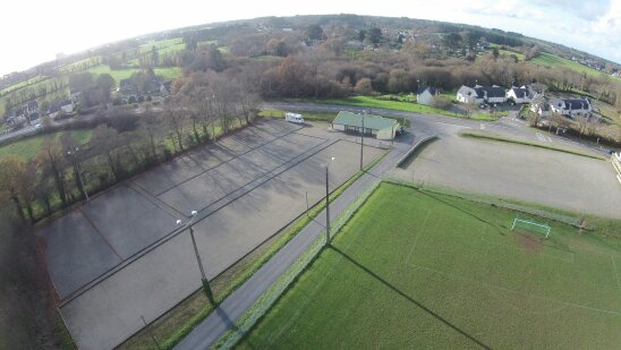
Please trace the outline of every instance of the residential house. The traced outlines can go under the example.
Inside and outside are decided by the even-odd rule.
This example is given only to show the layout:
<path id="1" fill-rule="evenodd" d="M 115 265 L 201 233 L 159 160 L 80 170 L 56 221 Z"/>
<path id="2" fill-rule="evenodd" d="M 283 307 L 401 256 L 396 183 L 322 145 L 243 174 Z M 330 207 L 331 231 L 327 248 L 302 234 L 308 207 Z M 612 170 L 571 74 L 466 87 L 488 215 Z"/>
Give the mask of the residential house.
<path id="1" fill-rule="evenodd" d="M 457 101 L 463 103 L 470 103 L 479 104 L 484 102 L 484 91 L 463 85 L 462 85 L 457 92 L 456 97 Z"/>
<path id="2" fill-rule="evenodd" d="M 67 99 L 63 100 L 59 103 L 60 111 L 64 114 L 72 114 L 74 111 L 74 104 L 72 100 L 70 99 Z"/>
<path id="3" fill-rule="evenodd" d="M 506 93 L 507 100 L 512 99 L 516 104 L 531 103 L 532 99 L 531 90 L 525 86 L 521 86 L 523 87 L 513 87 Z"/>
<path id="4" fill-rule="evenodd" d="M 588 98 L 583 98 L 581 99 L 552 99 L 550 102 L 551 113 L 556 113 L 572 118 L 582 115 L 590 114 L 592 110 L 592 106 Z"/>
<path id="5" fill-rule="evenodd" d="M 476 104 L 486 102 L 491 104 L 502 103 L 506 102 L 507 98 L 505 89 L 496 85 L 488 86 L 483 86 L 477 85 L 473 88 L 463 85 L 458 91 L 456 96 L 458 101 L 464 103 L 474 103 Z"/>
<path id="6" fill-rule="evenodd" d="M 425 87 L 420 87 L 417 92 L 417 103 L 419 104 L 428 105 L 432 106 L 435 102 L 435 96 L 436 96 L 438 92 L 436 88 L 432 87 L 424 86 Z"/>
<path id="7" fill-rule="evenodd" d="M 169 80 L 162 83 L 161 83 L 159 91 L 160 95 L 165 96 L 169 95 L 172 91 L 172 80 Z"/>
<path id="8" fill-rule="evenodd" d="M 506 93 L 505 89 L 496 85 L 490 86 L 475 86 L 475 90 L 479 89 L 483 91 L 484 97 L 485 102 L 492 104 L 503 103 L 507 101 Z"/>
<path id="9" fill-rule="evenodd" d="M 392 140 L 401 129 L 399 122 L 393 119 L 385 118 L 381 116 L 369 114 L 364 115 L 345 111 L 340 111 L 336 117 L 332 122 L 332 129 L 348 132 L 362 133 L 372 135 L 381 140 Z"/>
<path id="10" fill-rule="evenodd" d="M 551 115 L 550 106 L 547 102 L 542 94 L 535 94 L 531 101 L 530 110 L 531 111 L 538 114 L 538 115 L 543 117 L 547 117 Z"/>

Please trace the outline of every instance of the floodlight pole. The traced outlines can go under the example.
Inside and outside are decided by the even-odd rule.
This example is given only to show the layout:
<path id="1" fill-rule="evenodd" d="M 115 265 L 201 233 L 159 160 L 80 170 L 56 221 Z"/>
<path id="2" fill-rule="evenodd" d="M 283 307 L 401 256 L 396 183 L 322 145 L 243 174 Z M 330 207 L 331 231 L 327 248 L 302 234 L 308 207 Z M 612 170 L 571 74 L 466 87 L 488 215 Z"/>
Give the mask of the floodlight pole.
<path id="1" fill-rule="evenodd" d="M 361 121 L 362 131 L 361 136 L 361 140 L 360 159 L 360 170 L 364 169 L 363 168 L 363 160 L 364 154 L 363 156 L 364 146 L 364 138 L 365 128 L 364 124 L 366 111 L 366 109 L 363 113 Z"/>
<path id="2" fill-rule="evenodd" d="M 325 179 L 326 201 L 326 243 L 324 244 L 328 245 L 330 241 L 330 218 L 329 203 L 330 205 L 329 196 L 329 162 L 335 159 L 335 157 L 331 157 L 329 161 L 325 163 Z"/>
<path id="3" fill-rule="evenodd" d="M 329 244 L 330 240 L 330 222 L 329 201 L 329 176 L 328 171 L 329 167 L 327 162 L 325 169 L 325 178 L 326 200 L 326 245 Z"/>
<path id="4" fill-rule="evenodd" d="M 189 228 L 192 243 L 195 255 L 201 276 L 201 280 L 203 289 L 211 304 L 215 304 L 212 291 L 205 273 L 204 267 L 197 245 L 195 237 L 193 228 L 194 222 L 194 218 L 197 214 L 197 211 L 193 210 L 191 213 L 191 218 L 186 224 Z M 180 224 L 182 220 L 177 220 L 177 223 Z"/>

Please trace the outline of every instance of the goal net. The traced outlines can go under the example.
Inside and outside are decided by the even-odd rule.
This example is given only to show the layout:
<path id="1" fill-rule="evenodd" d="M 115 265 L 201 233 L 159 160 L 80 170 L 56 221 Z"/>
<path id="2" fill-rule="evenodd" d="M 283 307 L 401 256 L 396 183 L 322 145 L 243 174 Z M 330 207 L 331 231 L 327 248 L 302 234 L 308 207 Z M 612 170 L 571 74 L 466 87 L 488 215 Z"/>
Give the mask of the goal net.
<path id="1" fill-rule="evenodd" d="M 516 230 L 530 232 L 542 236 L 547 239 L 551 231 L 551 227 L 545 224 L 535 222 L 531 220 L 522 219 L 518 218 L 514 218 L 511 230 L 514 231 Z"/>

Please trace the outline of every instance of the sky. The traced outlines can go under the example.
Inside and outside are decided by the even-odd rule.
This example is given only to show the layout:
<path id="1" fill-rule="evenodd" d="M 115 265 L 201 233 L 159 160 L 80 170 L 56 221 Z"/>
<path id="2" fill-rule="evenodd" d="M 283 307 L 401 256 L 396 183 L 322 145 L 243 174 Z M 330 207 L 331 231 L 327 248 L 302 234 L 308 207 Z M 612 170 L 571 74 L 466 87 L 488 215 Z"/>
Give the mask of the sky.
<path id="1" fill-rule="evenodd" d="M 55 58 L 57 53 L 70 54 L 103 44 L 163 30 L 214 22 L 269 16 L 290 16 L 294 15 L 351 13 L 365 15 L 417 18 L 471 24 L 517 32 L 582 50 L 621 64 L 621 0 L 452 0 L 444 1 L 394 0 L 380 1 L 346 0 L 278 1 L 268 0 L 211 1 L 177 0 L 173 1 L 117 0 L 98 1 L 84 0 L 4 0 L 0 8 L 3 14 L 0 24 L 0 41 L 3 45 L 0 61 L 0 76 L 15 71 L 23 70 Z"/>

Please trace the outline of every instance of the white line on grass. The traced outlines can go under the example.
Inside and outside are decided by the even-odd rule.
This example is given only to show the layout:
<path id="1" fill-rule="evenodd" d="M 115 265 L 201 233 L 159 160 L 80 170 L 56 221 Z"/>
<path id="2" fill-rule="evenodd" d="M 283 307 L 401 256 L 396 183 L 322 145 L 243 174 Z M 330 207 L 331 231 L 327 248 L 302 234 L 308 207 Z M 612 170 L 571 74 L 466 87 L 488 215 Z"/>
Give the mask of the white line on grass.
<path id="1" fill-rule="evenodd" d="M 621 292 L 621 281 L 619 277 L 618 271 L 616 265 L 614 257 L 611 254 L 610 256 L 613 266 L 616 278 L 617 283 L 620 290 Z"/>
<path id="2" fill-rule="evenodd" d="M 445 275 L 451 278 L 477 284 L 494 289 L 500 290 L 517 294 L 527 297 L 531 298 L 535 298 L 547 301 L 563 304 L 569 306 L 580 308 L 621 317 L 621 312 L 613 310 L 604 309 L 592 307 L 584 305 L 555 299 L 551 298 L 534 295 L 514 290 L 507 288 L 494 285 L 472 279 L 459 276 L 432 268 L 420 265 L 409 263 L 410 266 L 416 268 L 423 270 L 427 270 L 432 271 L 439 274 Z"/>
<path id="3" fill-rule="evenodd" d="M 412 247 L 408 253 L 405 262 L 407 264 L 416 246 L 418 239 L 424 232 L 424 227 L 429 217 L 431 209 L 428 209 L 427 213 L 423 222 L 418 231 L 418 233 L 415 238 Z"/>

